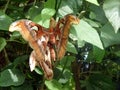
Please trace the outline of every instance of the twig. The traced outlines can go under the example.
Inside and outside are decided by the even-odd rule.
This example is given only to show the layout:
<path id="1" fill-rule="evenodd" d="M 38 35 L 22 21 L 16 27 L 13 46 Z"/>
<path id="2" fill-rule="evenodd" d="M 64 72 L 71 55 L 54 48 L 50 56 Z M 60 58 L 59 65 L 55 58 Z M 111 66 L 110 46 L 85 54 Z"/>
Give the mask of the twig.
<path id="1" fill-rule="evenodd" d="M 35 5 L 37 1 L 38 0 L 34 0 L 33 5 L 34 7 Z"/>
<path id="2" fill-rule="evenodd" d="M 7 2 L 3 11 L 5 13 L 8 7 L 10 0 L 7 0 Z"/>
<path id="3" fill-rule="evenodd" d="M 73 76 L 75 83 L 75 90 L 81 90 L 80 83 L 80 77 L 79 73 L 80 75 L 80 70 L 81 64 L 76 62 L 76 60 L 72 63 L 71 67 L 72 67 Z"/>

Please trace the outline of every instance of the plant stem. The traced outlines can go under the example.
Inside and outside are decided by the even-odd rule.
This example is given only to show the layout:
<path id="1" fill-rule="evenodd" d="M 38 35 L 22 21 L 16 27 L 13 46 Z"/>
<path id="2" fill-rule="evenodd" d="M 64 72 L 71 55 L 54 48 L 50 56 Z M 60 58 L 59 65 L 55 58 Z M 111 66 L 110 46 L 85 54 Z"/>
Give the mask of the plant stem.
<path id="1" fill-rule="evenodd" d="M 10 63 L 8 56 L 8 55 L 5 48 L 4 47 L 4 51 L 3 49 L 5 55 L 5 59 L 7 64 Z"/>
<path id="2" fill-rule="evenodd" d="M 37 1 L 38 0 L 34 0 L 33 5 L 34 7 L 35 5 Z"/>
<path id="3" fill-rule="evenodd" d="M 46 90 L 44 88 L 45 82 L 45 78 L 43 76 L 43 81 L 41 85 L 39 86 L 37 90 Z"/>
<path id="4" fill-rule="evenodd" d="M 55 9 L 56 9 L 55 18 L 57 17 L 58 10 L 62 2 L 62 0 L 59 1 L 59 4 L 57 4 L 58 2 L 58 0 L 56 0 L 56 4 Z"/>
<path id="5" fill-rule="evenodd" d="M 10 0 L 7 0 L 7 2 L 3 11 L 5 13 L 8 7 Z"/>
<path id="6" fill-rule="evenodd" d="M 58 80 L 59 80 L 63 73 L 66 67 L 68 60 L 67 61 L 68 57 L 67 57 L 63 68 L 62 71 L 58 77 L 57 81 Z"/>

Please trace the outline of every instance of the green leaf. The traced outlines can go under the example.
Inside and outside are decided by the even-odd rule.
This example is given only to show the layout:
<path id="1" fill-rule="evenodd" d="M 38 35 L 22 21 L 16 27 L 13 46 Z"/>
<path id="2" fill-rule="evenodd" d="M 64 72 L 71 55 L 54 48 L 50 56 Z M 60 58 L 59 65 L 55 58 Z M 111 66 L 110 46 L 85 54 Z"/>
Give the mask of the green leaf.
<path id="1" fill-rule="evenodd" d="M 3 50 L 6 45 L 7 44 L 5 39 L 1 37 L 0 38 L 0 52 Z"/>
<path id="2" fill-rule="evenodd" d="M 20 33 L 21 32 L 16 31 L 12 33 L 10 37 L 9 41 L 12 41 L 24 44 L 28 43 L 22 38 L 22 37 Z"/>
<path id="3" fill-rule="evenodd" d="M 82 0 L 70 0 L 72 1 L 66 0 L 60 0 L 59 4 L 60 3 L 61 3 L 59 8 L 58 12 L 61 16 L 65 16 L 65 15 L 73 13 L 73 14 L 77 14 L 79 10 L 79 8 L 80 8 L 82 4 Z"/>
<path id="4" fill-rule="evenodd" d="M 91 4 L 90 4 L 89 8 L 91 12 L 90 13 L 90 18 L 100 22 L 102 24 L 106 24 L 106 22 L 108 22 L 107 18 L 106 17 L 102 7 Z"/>
<path id="5" fill-rule="evenodd" d="M 74 25 L 75 31 L 76 29 L 77 36 L 79 39 L 85 41 L 94 45 L 101 49 L 103 49 L 103 46 L 101 41 L 99 35 L 95 29 L 91 27 L 88 23 L 83 20 L 81 20 L 79 24 L 80 25 Z"/>
<path id="6" fill-rule="evenodd" d="M 35 17 L 39 14 L 41 13 L 42 7 L 43 6 L 40 7 L 36 5 L 37 6 L 33 6 L 29 9 L 28 14 L 31 20 L 35 19 L 33 18 Z M 44 4 L 39 4 L 42 5 Z"/>
<path id="7" fill-rule="evenodd" d="M 3 30 L 8 30 L 9 26 L 12 22 L 12 19 L 1 11 L 0 12 L 0 29 Z"/>
<path id="8" fill-rule="evenodd" d="M 120 51 L 116 51 L 118 52 L 115 52 L 115 55 L 120 57 Z"/>
<path id="9" fill-rule="evenodd" d="M 85 21 L 89 23 L 92 27 L 99 27 L 99 23 L 95 22 L 90 19 L 84 18 Z"/>
<path id="10" fill-rule="evenodd" d="M 88 80 L 88 83 L 92 85 L 89 86 L 94 90 L 104 90 L 108 89 L 111 90 L 115 90 L 114 83 L 113 83 L 111 78 L 109 76 L 102 74 L 94 74 L 90 76 Z M 88 90 L 89 90 L 89 89 L 88 88 Z"/>
<path id="11" fill-rule="evenodd" d="M 106 47 L 116 44 L 120 44 L 120 32 L 116 33 L 115 33 L 113 28 L 111 24 L 110 23 L 106 23 L 101 29 L 101 36 L 104 46 Z"/>
<path id="12" fill-rule="evenodd" d="M 105 54 L 105 50 L 100 49 L 94 46 L 93 49 L 93 55 L 96 61 L 96 62 L 100 63 L 102 60 Z"/>
<path id="13" fill-rule="evenodd" d="M 105 0 L 103 7 L 103 8 L 105 12 L 106 16 L 111 23 L 114 28 L 115 32 L 117 32 L 120 27 L 120 0 Z"/>
<path id="14" fill-rule="evenodd" d="M 53 79 L 54 80 L 47 81 L 46 79 L 45 84 L 49 90 L 62 90 L 62 86 L 58 81 Z"/>
<path id="15" fill-rule="evenodd" d="M 75 47 L 72 43 L 68 42 L 67 45 L 67 51 L 72 53 L 77 54 L 77 51 Z"/>
<path id="16" fill-rule="evenodd" d="M 73 26 L 72 25 L 69 36 L 73 41 L 76 41 L 77 39 L 77 43 L 78 47 L 83 47 L 85 44 L 85 42 L 79 38 L 78 40 L 77 35 L 77 34 Z"/>
<path id="17" fill-rule="evenodd" d="M 0 86 L 5 87 L 13 85 L 16 86 L 23 84 L 23 83 L 25 79 L 24 75 L 17 69 L 6 69 L 8 70 L 3 70 L 5 71 L 1 72 L 0 82 Z"/>
<path id="18" fill-rule="evenodd" d="M 47 19 L 48 19 L 52 17 L 55 13 L 55 9 L 45 8 L 41 11 L 41 17 L 45 19 L 42 20 Z"/>
<path id="19" fill-rule="evenodd" d="M 43 75 L 43 73 L 40 67 L 35 67 L 35 72 L 40 75 Z"/>
<path id="20" fill-rule="evenodd" d="M 15 59 L 13 63 L 16 67 L 17 65 L 22 63 L 26 61 L 27 59 L 28 61 L 28 55 L 22 55 L 24 56 L 20 56 Z"/>
<path id="21" fill-rule="evenodd" d="M 64 16 L 68 14 L 73 13 L 73 10 L 67 5 L 62 7 L 59 9 L 59 14 L 62 16 Z"/>
<path id="22" fill-rule="evenodd" d="M 47 2 L 45 2 L 44 7 L 45 8 L 51 8 L 55 9 L 55 1 L 57 0 L 47 0 Z"/>
<path id="23" fill-rule="evenodd" d="M 67 68 L 68 67 L 72 65 L 71 64 L 75 59 L 75 57 L 73 56 L 64 56 L 60 62 L 60 63 L 63 67 L 65 64 Z"/>
<path id="24" fill-rule="evenodd" d="M 98 0 L 85 0 L 87 1 L 94 4 L 99 6 L 98 2 L 96 1 Z"/>
<path id="25" fill-rule="evenodd" d="M 31 84 L 29 83 L 24 83 L 23 85 L 11 87 L 11 90 L 33 90 L 33 88 Z"/>
<path id="26" fill-rule="evenodd" d="M 70 70 L 71 69 L 64 69 L 63 73 L 61 72 L 62 73 L 61 77 L 60 77 L 58 82 L 62 84 L 67 84 L 68 81 L 72 78 L 72 74 Z"/>
<path id="27" fill-rule="evenodd" d="M 48 8 L 44 8 L 41 12 L 42 13 L 38 15 L 32 20 L 35 22 L 36 22 L 41 25 L 47 28 L 49 27 L 50 18 L 55 14 L 55 10 L 53 9 Z"/>

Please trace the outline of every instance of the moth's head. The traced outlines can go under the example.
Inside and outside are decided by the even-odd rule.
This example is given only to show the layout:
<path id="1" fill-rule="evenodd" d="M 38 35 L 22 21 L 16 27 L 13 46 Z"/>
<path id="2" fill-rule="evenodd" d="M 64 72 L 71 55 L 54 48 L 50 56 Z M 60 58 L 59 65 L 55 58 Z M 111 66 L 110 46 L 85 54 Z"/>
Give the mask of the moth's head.
<path id="1" fill-rule="evenodd" d="M 21 31 L 22 30 L 22 26 L 25 25 L 26 25 L 30 23 L 31 21 L 30 20 L 22 19 L 23 20 L 18 20 L 14 22 L 10 25 L 9 30 L 11 32 L 17 31 Z M 25 24 L 25 23 L 26 23 L 27 24 Z"/>
<path id="2" fill-rule="evenodd" d="M 77 17 L 73 15 L 69 14 L 65 16 L 66 20 L 67 20 L 71 23 L 69 24 L 79 24 L 80 21 L 78 17 Z"/>

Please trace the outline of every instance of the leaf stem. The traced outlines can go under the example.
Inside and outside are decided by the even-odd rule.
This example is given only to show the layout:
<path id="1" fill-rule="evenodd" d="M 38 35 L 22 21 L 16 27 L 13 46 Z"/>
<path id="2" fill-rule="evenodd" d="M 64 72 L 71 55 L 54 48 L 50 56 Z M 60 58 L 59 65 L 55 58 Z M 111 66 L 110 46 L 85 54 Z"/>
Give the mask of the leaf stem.
<path id="1" fill-rule="evenodd" d="M 7 2 L 3 11 L 5 13 L 8 7 L 10 0 L 7 0 Z"/>

